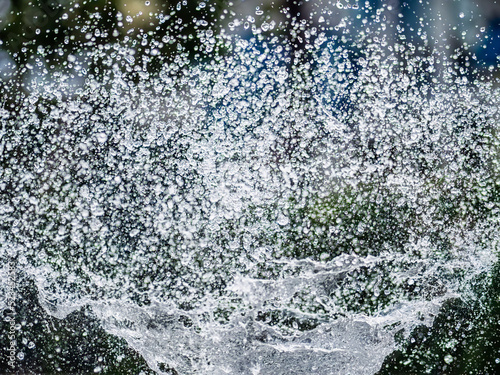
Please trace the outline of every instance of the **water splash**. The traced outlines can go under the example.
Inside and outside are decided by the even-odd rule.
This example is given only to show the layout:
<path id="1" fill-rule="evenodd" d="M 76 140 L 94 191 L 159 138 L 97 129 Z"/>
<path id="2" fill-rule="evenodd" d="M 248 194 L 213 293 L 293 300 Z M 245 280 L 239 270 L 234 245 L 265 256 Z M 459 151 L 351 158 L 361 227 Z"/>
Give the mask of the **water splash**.
<path id="1" fill-rule="evenodd" d="M 194 62 L 182 52 L 149 70 L 147 56 L 138 57 L 131 44 L 154 48 L 156 41 L 143 36 L 133 41 L 103 45 L 93 42 L 67 59 L 80 67 L 52 72 L 33 63 L 18 109 L 3 103 L 1 136 L 0 213 L 3 218 L 1 256 L 5 260 L 16 249 L 18 270 L 34 278 L 42 305 L 54 316 L 63 317 L 82 306 L 89 305 L 107 331 L 122 337 L 145 358 L 151 368 L 161 374 L 167 366 L 180 373 L 227 374 L 373 374 L 393 349 L 395 332 L 431 322 L 444 300 L 469 293 L 468 282 L 496 262 L 497 229 L 496 130 L 499 94 L 492 84 L 469 80 L 437 52 L 417 50 L 409 43 L 388 44 L 377 32 L 348 37 L 310 30 L 307 57 L 295 56 L 288 42 L 276 37 L 203 34 L 209 59 Z M 212 52 L 216 46 L 225 53 Z"/>

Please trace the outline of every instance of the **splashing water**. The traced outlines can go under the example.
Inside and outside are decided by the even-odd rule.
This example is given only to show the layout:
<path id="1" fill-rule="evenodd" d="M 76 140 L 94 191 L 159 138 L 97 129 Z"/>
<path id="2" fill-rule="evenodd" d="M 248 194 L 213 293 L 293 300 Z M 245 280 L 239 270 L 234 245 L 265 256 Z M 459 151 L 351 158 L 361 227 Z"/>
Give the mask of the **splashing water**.
<path id="1" fill-rule="evenodd" d="M 35 280 L 42 306 L 57 318 L 88 304 L 108 332 L 122 337 L 145 358 L 151 368 L 161 374 L 165 365 L 181 374 L 374 374 L 394 347 L 394 332 L 432 322 L 442 303 L 451 297 L 469 295 L 468 283 L 496 262 L 497 232 L 496 128 L 499 93 L 492 84 L 466 78 L 438 51 L 417 49 L 409 42 L 388 43 L 379 30 L 347 36 L 305 27 L 307 52 L 297 57 L 287 40 L 265 34 L 271 23 L 262 23 L 249 38 L 204 30 L 202 56 L 194 62 L 186 52 L 162 59 L 135 56 L 138 44 L 153 51 L 160 36 L 135 35 L 123 42 L 100 44 L 94 29 L 91 42 L 67 59 L 74 67 L 51 71 L 34 60 L 17 107 L 2 102 L 0 201 L 2 261 L 15 257 L 18 270 Z M 7 89 L 16 90 L 17 79 L 3 83 Z"/>

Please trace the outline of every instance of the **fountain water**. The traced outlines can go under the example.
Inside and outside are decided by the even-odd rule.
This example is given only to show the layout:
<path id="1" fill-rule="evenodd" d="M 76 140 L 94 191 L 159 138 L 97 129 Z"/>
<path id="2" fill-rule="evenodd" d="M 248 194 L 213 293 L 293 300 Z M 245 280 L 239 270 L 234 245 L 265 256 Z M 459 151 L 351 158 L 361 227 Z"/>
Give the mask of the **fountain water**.
<path id="1" fill-rule="evenodd" d="M 318 28 L 305 28 L 307 54 L 297 58 L 286 40 L 265 33 L 273 26 L 268 21 L 246 39 L 236 34 L 200 31 L 204 49 L 195 63 L 184 51 L 163 60 L 154 51 L 162 35 L 138 34 L 121 42 L 100 44 L 96 28 L 86 30 L 92 40 L 67 56 L 67 67 L 52 71 L 45 66 L 40 54 L 32 56 L 18 108 L 2 103 L 0 195 L 1 235 L 0 257 L 16 265 L 18 273 L 34 281 L 40 303 L 50 315 L 59 318 L 88 305 L 107 332 L 125 339 L 157 373 L 202 374 L 374 374 L 395 346 L 394 335 L 432 322 L 443 302 L 453 297 L 474 298 L 469 283 L 496 262 L 498 195 L 496 142 L 498 91 L 489 83 L 471 80 L 442 55 L 403 42 L 388 44 L 380 31 L 341 36 Z M 137 55 L 139 44 L 150 54 Z M 15 87 L 17 80 L 3 85 Z"/>

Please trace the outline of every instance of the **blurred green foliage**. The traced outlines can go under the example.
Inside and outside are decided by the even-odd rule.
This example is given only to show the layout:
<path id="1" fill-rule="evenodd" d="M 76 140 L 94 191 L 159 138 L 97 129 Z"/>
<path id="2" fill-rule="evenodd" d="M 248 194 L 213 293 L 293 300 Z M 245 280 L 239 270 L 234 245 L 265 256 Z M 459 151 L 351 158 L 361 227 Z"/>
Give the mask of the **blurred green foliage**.
<path id="1" fill-rule="evenodd" d="M 387 190 L 383 191 L 375 186 L 361 185 L 356 187 L 348 186 L 325 197 L 312 198 L 307 206 L 296 209 L 292 198 L 290 213 L 291 221 L 291 230 L 284 242 L 285 254 L 294 258 L 312 258 L 318 260 L 328 260 L 345 253 L 354 253 L 364 256 L 369 254 L 376 255 L 389 247 L 393 247 L 406 242 L 416 219 L 416 215 L 413 208 L 409 207 L 406 202 L 402 205 L 398 205 L 399 197 Z"/>
<path id="2" fill-rule="evenodd" d="M 408 339 L 402 340 L 402 347 L 386 358 L 382 367 L 376 375 L 415 375 L 426 374 L 455 375 L 496 374 L 500 373 L 500 267 L 498 263 L 490 273 L 481 275 L 474 283 L 475 298 L 466 300 L 460 299 L 451 299 L 444 304 L 431 327 L 419 326 L 411 333 Z"/>

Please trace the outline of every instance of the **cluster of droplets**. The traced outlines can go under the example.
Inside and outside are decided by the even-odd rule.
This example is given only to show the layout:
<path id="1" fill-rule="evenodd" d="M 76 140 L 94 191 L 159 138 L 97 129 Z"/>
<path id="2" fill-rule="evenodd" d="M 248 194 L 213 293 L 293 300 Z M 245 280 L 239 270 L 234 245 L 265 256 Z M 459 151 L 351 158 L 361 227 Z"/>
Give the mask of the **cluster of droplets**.
<path id="1" fill-rule="evenodd" d="M 470 82 L 438 54 L 403 44 L 388 45 L 383 37 L 364 34 L 352 41 L 307 29 L 298 22 L 294 35 L 306 38 L 307 53 L 294 53 L 285 40 L 260 34 L 249 39 L 203 31 L 208 55 L 218 46 L 225 51 L 194 63 L 187 54 L 178 53 L 172 60 L 155 60 L 160 43 L 170 43 L 169 35 L 161 42 L 140 33 L 120 43 L 99 44 L 100 30 L 84 30 L 90 47 L 68 57 L 62 73 L 26 65 L 32 73 L 19 109 L 2 108 L 0 190 L 0 212 L 3 240 L 1 257 L 11 257 L 14 248 L 20 269 L 35 278 L 43 304 L 58 317 L 89 303 L 108 331 L 126 338 L 159 373 L 165 363 L 180 373 L 236 373 L 241 374 L 280 373 L 373 373 L 392 348 L 394 328 L 408 330 L 419 322 L 429 322 L 443 300 L 464 291 L 467 282 L 494 262 L 498 184 L 495 178 L 498 92 L 486 83 Z"/>

